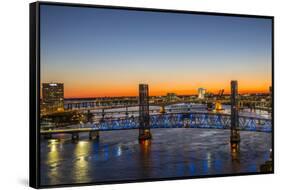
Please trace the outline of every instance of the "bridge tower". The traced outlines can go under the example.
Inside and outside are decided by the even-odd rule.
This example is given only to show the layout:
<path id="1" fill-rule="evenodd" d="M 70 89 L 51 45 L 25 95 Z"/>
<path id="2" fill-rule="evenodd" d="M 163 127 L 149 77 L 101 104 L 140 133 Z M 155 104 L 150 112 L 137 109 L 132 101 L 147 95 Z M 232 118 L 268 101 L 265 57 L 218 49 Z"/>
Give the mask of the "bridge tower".
<path id="1" fill-rule="evenodd" d="M 91 110 L 87 110 L 87 112 L 86 116 L 87 122 L 88 122 L 92 123 L 93 121 L 93 117 L 92 119 L 93 115 L 90 111 Z"/>
<path id="2" fill-rule="evenodd" d="M 102 109 L 102 116 L 101 121 L 104 122 L 105 116 L 105 111 L 106 110 Z"/>
<path id="3" fill-rule="evenodd" d="M 78 132 L 74 132 L 73 134 L 72 132 L 72 140 L 75 141 L 79 140 L 79 133 Z"/>
<path id="4" fill-rule="evenodd" d="M 128 109 L 128 106 L 126 106 L 126 112 L 125 113 L 127 119 L 129 115 Z"/>
<path id="5" fill-rule="evenodd" d="M 99 140 L 99 131 L 90 131 L 89 134 L 89 139 L 92 140 Z"/>
<path id="6" fill-rule="evenodd" d="M 232 80 L 234 81 L 231 81 L 231 131 L 230 138 L 231 148 L 232 152 L 237 152 L 238 148 L 239 148 L 240 136 L 238 129 L 239 125 L 238 110 L 238 84 L 236 80 Z"/>
<path id="7" fill-rule="evenodd" d="M 139 126 L 140 124 L 139 131 L 139 141 L 147 140 L 152 138 L 151 132 L 150 131 L 149 104 L 149 92 L 148 85 L 146 84 L 139 84 Z"/>

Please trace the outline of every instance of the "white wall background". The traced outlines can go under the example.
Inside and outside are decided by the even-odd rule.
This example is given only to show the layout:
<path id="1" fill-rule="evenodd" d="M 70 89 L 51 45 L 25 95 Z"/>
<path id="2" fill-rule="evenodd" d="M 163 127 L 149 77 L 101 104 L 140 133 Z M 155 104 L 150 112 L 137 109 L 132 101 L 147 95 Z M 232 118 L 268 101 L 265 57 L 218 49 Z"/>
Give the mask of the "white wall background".
<path id="1" fill-rule="evenodd" d="M 29 128 L 28 119 L 28 102 L 29 94 L 28 90 L 29 72 L 28 68 L 29 60 L 29 4 L 30 0 L 26 1 L 20 0 L 2 0 L 0 4 L 0 109 L 0 189 L 28 189 L 28 132 Z M 68 0 L 64 2 L 113 5 L 139 7 L 144 7 L 170 9 L 176 9 L 202 11 L 270 15 L 275 16 L 275 122 L 275 175 L 266 175 L 235 177 L 213 178 L 205 179 L 182 180 L 159 182 L 135 183 L 127 184 L 80 187 L 76 189 L 89 189 L 106 190 L 123 189 L 127 190 L 160 189 L 226 189 L 230 190 L 235 189 L 276 189 L 281 184 L 280 163 L 280 146 L 281 141 L 280 126 L 281 122 L 280 115 L 281 75 L 278 75 L 281 71 L 279 51 L 280 52 L 281 17 L 280 4 L 278 0 L 190 0 L 87 0 Z"/>

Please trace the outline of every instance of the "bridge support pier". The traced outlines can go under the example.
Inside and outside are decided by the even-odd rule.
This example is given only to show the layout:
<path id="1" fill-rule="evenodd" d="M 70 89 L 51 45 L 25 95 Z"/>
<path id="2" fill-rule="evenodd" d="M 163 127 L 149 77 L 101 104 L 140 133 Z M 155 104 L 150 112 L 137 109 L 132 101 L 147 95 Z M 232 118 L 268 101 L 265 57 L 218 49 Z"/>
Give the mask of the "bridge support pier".
<path id="1" fill-rule="evenodd" d="M 239 143 L 240 142 L 236 143 L 232 142 L 230 143 L 231 155 L 233 161 L 237 161 L 238 160 L 239 161 L 240 148 Z"/>
<path id="2" fill-rule="evenodd" d="M 152 138 L 152 136 L 150 130 L 150 125 L 149 106 L 149 96 L 148 85 L 146 84 L 140 84 L 139 87 L 139 127 L 139 141 L 148 140 Z"/>
<path id="3" fill-rule="evenodd" d="M 98 140 L 99 138 L 99 131 L 90 131 L 89 134 L 89 139 L 92 140 Z"/>
<path id="4" fill-rule="evenodd" d="M 150 129 L 139 129 L 139 140 L 140 142 L 152 139 L 152 135 L 151 134 Z"/>
<path id="5" fill-rule="evenodd" d="M 79 140 L 79 133 L 72 133 L 72 139 L 73 141 L 78 140 Z"/>
<path id="6" fill-rule="evenodd" d="M 126 118 L 127 119 L 129 115 L 128 110 L 128 106 L 126 106 L 126 110 L 125 114 Z"/>

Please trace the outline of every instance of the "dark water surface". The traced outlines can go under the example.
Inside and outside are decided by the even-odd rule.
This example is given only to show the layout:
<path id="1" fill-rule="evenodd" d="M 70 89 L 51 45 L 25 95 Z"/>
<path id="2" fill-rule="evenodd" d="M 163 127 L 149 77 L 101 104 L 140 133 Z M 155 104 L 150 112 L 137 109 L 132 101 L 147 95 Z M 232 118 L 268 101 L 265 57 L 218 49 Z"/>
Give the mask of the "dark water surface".
<path id="1" fill-rule="evenodd" d="M 80 140 L 77 142 L 72 142 L 70 135 L 56 135 L 57 139 L 49 140 L 41 139 L 41 185 L 50 185 L 93 182 L 120 180 L 175 177 L 217 174 L 244 173 L 245 172 L 259 172 L 259 166 L 269 159 L 269 151 L 271 148 L 271 133 L 251 132 L 241 131 L 240 153 L 231 153 L 229 141 L 229 130 L 204 129 L 191 129 L 180 128 L 176 129 L 156 129 L 152 130 L 153 140 L 149 143 L 138 144 L 138 130 L 129 130 L 100 132 L 100 137 L 99 141 L 88 140 L 88 133 L 80 134 Z"/>

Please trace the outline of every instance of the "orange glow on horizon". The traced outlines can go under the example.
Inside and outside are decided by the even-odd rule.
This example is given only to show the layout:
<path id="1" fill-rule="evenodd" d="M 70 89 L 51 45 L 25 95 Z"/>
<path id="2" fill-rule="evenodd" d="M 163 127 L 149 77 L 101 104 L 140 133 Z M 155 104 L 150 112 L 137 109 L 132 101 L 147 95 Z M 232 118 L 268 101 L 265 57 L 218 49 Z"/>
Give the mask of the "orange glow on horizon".
<path id="1" fill-rule="evenodd" d="M 216 94 L 223 88 L 225 94 L 230 94 L 230 82 L 232 79 L 232 77 L 215 77 L 210 77 L 209 81 L 207 78 L 203 80 L 197 81 L 190 79 L 185 80 L 181 79 L 171 78 L 172 79 L 167 78 L 159 80 L 153 78 L 154 80 L 151 79 L 146 81 L 132 80 L 121 80 L 123 81 L 109 80 L 110 79 L 104 81 L 100 80 L 98 81 L 90 80 L 86 81 L 78 80 L 80 81 L 74 79 L 70 81 L 58 80 L 54 81 L 64 83 L 64 98 L 80 98 L 103 97 L 111 97 L 134 96 L 138 96 L 138 84 L 144 83 L 149 85 L 149 96 L 164 96 L 168 93 L 175 93 L 178 95 L 194 95 L 198 94 L 198 88 L 205 88 L 206 92 Z M 238 82 L 238 91 L 240 94 L 251 93 L 268 93 L 271 85 L 271 77 L 269 76 L 257 78 L 255 77 L 249 77 L 241 76 L 236 78 L 235 78 Z"/>
<path id="2" fill-rule="evenodd" d="M 71 89 L 65 88 L 65 98 L 79 98 L 100 97 L 112 97 L 133 96 L 138 96 L 138 88 L 117 90 L 113 89 L 109 90 L 99 91 L 92 89 Z M 149 87 L 149 95 L 152 96 L 164 96 L 168 93 L 175 93 L 178 95 L 194 95 L 198 94 L 198 93 L 197 89 L 188 89 L 184 90 L 178 89 L 168 89 L 162 90 L 158 88 L 155 88 Z M 268 86 L 261 88 L 257 89 L 253 88 L 239 88 L 239 90 L 238 90 L 240 94 L 255 93 L 269 93 L 269 86 L 267 87 Z M 206 92 L 209 93 L 217 94 L 221 88 L 210 88 L 204 87 L 202 88 L 206 88 Z M 230 93 L 230 89 L 223 88 L 225 89 L 224 94 L 228 94 Z"/>

